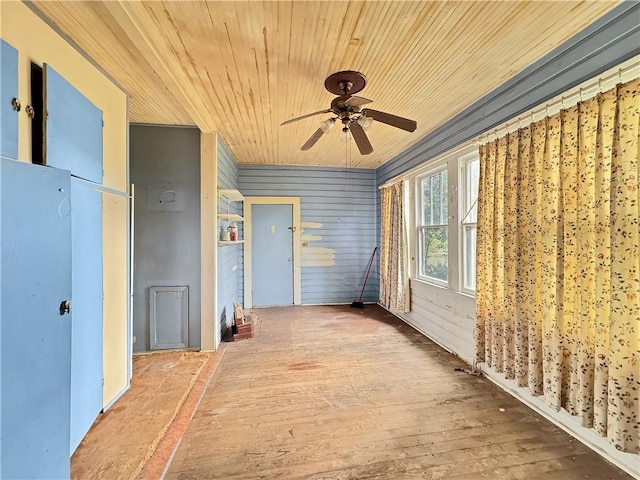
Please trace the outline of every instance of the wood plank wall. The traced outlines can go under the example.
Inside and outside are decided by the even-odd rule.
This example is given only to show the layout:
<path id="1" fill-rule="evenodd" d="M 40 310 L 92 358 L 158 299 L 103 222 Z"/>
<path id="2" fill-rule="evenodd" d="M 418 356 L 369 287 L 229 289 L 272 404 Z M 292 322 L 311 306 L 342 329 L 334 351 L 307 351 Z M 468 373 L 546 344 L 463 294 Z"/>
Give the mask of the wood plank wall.
<path id="1" fill-rule="evenodd" d="M 218 262 L 217 266 L 218 278 L 217 286 L 218 290 L 218 314 L 222 335 L 228 325 L 231 325 L 233 318 L 233 301 L 243 302 L 243 244 L 233 245 L 218 246 Z M 238 189 L 238 163 L 225 144 L 223 138 L 218 134 L 218 188 Z M 218 211 L 242 215 L 242 202 L 228 202 L 225 197 L 219 198 Z M 244 238 L 243 223 L 237 223 L 240 239 Z M 220 236 L 220 226 L 228 226 L 227 222 L 218 222 L 217 236 Z"/>
<path id="2" fill-rule="evenodd" d="M 302 244 L 301 248 L 302 264 L 302 304 L 313 304 L 350 303 L 359 296 L 370 256 L 377 240 L 375 169 L 353 169 L 318 167 L 293 167 L 246 165 L 240 164 L 239 169 L 239 189 L 246 196 L 295 196 L 301 199 Z M 365 292 L 364 301 L 377 302 L 378 277 L 376 256 Z"/>

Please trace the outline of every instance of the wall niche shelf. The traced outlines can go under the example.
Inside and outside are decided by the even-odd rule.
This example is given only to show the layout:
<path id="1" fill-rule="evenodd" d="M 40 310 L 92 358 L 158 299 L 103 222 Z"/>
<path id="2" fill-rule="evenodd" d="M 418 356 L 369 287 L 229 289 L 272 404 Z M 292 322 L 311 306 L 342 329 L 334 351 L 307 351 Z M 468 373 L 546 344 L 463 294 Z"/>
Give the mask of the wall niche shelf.
<path id="1" fill-rule="evenodd" d="M 226 199 L 226 212 L 218 212 L 217 216 L 218 218 L 218 234 L 220 235 L 231 223 L 243 222 L 244 219 L 241 215 L 230 212 L 230 206 L 232 202 L 240 202 L 244 201 L 244 196 L 236 189 L 218 189 L 218 206 L 222 204 L 222 199 Z M 244 240 L 239 238 L 238 240 L 222 240 L 219 236 L 218 241 L 218 245 L 221 246 L 243 244 Z"/>

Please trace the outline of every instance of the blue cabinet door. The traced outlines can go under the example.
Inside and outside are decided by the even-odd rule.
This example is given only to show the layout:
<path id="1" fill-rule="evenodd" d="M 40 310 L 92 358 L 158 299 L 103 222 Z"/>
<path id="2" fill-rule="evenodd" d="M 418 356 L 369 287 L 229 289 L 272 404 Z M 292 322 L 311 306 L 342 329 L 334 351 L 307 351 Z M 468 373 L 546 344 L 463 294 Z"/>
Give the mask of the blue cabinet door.
<path id="1" fill-rule="evenodd" d="M 71 402 L 71 423 L 70 454 L 74 452 L 102 409 L 103 351 L 103 305 L 102 210 L 102 194 L 87 182 L 71 177 L 72 204 L 72 313 Z"/>
<path id="2" fill-rule="evenodd" d="M 98 184 L 102 184 L 103 174 L 103 140 L 102 111 L 93 104 L 49 65 L 44 64 L 44 102 L 46 114 L 45 131 L 45 149 L 44 153 L 45 163 L 50 166 L 70 171 L 72 175 Z"/>
<path id="3" fill-rule="evenodd" d="M 18 159 L 18 112 L 12 108 L 12 98 L 18 98 L 18 54 L 17 50 L 3 40 L 0 43 L 0 157 Z"/>
<path id="4" fill-rule="evenodd" d="M 0 158 L 0 474 L 1 478 L 68 478 L 70 474 L 69 444 L 70 438 L 70 385 L 71 317 L 61 309 L 61 303 L 71 298 L 71 219 L 70 172 Z"/>
<path id="5" fill-rule="evenodd" d="M 293 205 L 253 205 L 251 213 L 252 229 L 252 301 L 254 306 L 269 306 L 292 305 L 294 301 L 293 284 L 293 236 L 291 228 L 293 224 Z"/>

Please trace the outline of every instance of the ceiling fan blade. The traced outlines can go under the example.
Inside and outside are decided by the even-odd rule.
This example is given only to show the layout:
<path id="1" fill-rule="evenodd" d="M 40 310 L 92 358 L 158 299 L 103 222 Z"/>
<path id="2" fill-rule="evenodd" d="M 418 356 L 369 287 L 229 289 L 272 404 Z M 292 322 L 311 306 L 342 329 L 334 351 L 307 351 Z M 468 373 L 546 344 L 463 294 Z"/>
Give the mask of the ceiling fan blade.
<path id="1" fill-rule="evenodd" d="M 316 145 L 315 144 L 324 133 L 320 128 L 316 130 L 303 146 L 301 148 L 302 151 L 309 150 L 312 146 Z"/>
<path id="2" fill-rule="evenodd" d="M 373 148 L 366 134 L 361 126 L 357 122 L 353 122 L 348 126 L 351 132 L 354 140 L 361 154 L 365 155 L 369 154 L 373 152 Z"/>
<path id="3" fill-rule="evenodd" d="M 372 118 L 377 121 L 411 132 L 415 131 L 417 127 L 416 121 L 394 115 L 388 113 L 375 110 L 371 109 L 363 109 L 362 114 L 368 117 Z"/>
<path id="4" fill-rule="evenodd" d="M 346 106 L 359 107 L 366 104 L 374 102 L 372 100 L 362 97 L 355 96 L 351 96 L 344 102 Z"/>
<path id="5" fill-rule="evenodd" d="M 281 126 L 295 122 L 309 117 L 317 115 L 331 112 L 331 109 L 325 109 L 327 110 L 323 110 L 315 112 L 298 117 L 288 120 L 282 123 L 281 122 Z"/>

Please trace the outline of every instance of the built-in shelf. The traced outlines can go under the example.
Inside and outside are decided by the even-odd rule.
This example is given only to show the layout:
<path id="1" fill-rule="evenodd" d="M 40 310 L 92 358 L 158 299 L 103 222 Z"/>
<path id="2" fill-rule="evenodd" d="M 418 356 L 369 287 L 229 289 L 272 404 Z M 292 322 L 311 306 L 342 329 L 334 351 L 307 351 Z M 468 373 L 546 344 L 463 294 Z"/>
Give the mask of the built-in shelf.
<path id="1" fill-rule="evenodd" d="M 228 241 L 218 240 L 218 245 L 222 246 L 227 245 L 243 244 L 244 242 L 244 240 L 232 241 Z"/>
<path id="2" fill-rule="evenodd" d="M 244 196 L 236 189 L 218 189 L 218 192 L 220 196 L 224 196 L 226 198 L 230 201 L 242 201 L 244 200 Z"/>
<path id="3" fill-rule="evenodd" d="M 226 220 L 232 222 L 240 222 L 245 221 L 243 217 L 237 214 L 225 213 L 218 213 L 218 218 L 222 220 Z"/>
<path id="4" fill-rule="evenodd" d="M 224 205 L 226 203 L 226 207 L 227 213 L 220 212 L 217 214 L 218 222 L 218 228 L 225 230 L 225 225 L 231 225 L 239 222 L 243 222 L 244 218 L 240 214 L 230 213 L 230 206 L 231 202 L 240 202 L 244 201 L 244 196 L 236 189 L 218 189 L 219 205 Z M 222 240 L 218 239 L 218 245 L 221 246 L 243 244 L 244 240 L 240 239 L 236 240 Z M 226 202 L 222 202 L 219 201 L 223 198 L 226 199 Z M 223 232 L 218 232 L 221 238 Z"/>

